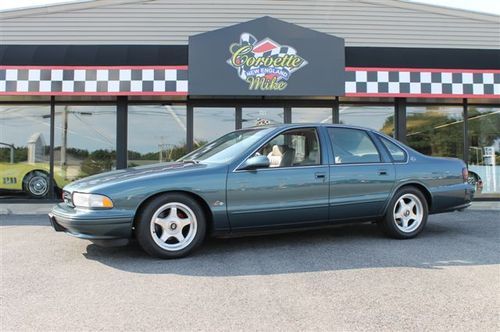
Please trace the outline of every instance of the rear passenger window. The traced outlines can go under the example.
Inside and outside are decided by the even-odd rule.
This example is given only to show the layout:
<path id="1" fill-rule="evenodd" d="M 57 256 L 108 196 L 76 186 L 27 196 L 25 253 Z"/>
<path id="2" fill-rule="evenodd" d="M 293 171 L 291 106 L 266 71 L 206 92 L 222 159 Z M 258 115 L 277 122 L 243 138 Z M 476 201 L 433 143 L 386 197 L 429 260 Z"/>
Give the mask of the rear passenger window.
<path id="1" fill-rule="evenodd" d="M 362 163 L 369 163 L 380 162 L 380 156 L 373 142 L 366 132 L 362 130 L 345 128 L 328 128 L 329 135 L 331 140 L 336 165 L 337 164 Z"/>
<path id="2" fill-rule="evenodd" d="M 398 162 L 402 162 L 406 160 L 406 155 L 404 150 L 394 143 L 387 139 L 383 137 L 380 137 L 380 139 L 391 155 L 394 161 Z"/>

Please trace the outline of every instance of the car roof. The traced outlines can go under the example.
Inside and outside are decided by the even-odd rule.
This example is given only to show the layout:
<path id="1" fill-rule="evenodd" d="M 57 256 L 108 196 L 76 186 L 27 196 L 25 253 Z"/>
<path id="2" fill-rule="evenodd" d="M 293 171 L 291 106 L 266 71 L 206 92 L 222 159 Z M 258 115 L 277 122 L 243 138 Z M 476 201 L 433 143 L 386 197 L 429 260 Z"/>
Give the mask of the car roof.
<path id="1" fill-rule="evenodd" d="M 355 129 L 364 130 L 379 133 L 379 132 L 371 128 L 359 126 L 351 125 L 340 124 L 324 123 L 292 123 L 290 124 L 271 124 L 259 126 L 255 126 L 244 128 L 242 129 L 261 128 L 280 128 L 278 129 L 291 128 L 289 129 L 315 126 L 316 127 L 335 127 Z"/>

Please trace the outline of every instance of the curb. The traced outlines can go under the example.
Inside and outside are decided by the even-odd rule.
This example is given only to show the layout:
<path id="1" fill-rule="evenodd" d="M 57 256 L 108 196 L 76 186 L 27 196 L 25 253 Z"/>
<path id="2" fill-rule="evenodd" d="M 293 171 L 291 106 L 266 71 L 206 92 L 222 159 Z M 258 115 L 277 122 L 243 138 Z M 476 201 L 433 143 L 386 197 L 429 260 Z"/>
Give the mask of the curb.
<path id="1" fill-rule="evenodd" d="M 49 213 L 55 204 L 56 203 L 36 204 L 14 204 L 0 204 L 0 215 L 38 215 L 45 214 Z"/>
<path id="2" fill-rule="evenodd" d="M 471 206 L 467 209 L 478 210 L 500 210 L 500 202 L 498 201 L 476 201 L 478 202 L 473 202 Z"/>

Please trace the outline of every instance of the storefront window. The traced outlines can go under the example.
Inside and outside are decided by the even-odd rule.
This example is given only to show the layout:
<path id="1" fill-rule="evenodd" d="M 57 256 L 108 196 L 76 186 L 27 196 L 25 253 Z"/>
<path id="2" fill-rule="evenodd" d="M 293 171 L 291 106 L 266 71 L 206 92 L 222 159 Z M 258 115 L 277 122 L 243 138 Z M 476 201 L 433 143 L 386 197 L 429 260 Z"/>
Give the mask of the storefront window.
<path id="1" fill-rule="evenodd" d="M 210 108 L 194 107 L 194 146 L 200 146 L 225 134 L 235 130 L 235 112 L 234 108 Z"/>
<path id="2" fill-rule="evenodd" d="M 186 105 L 130 105 L 128 111 L 128 166 L 130 167 L 149 164 L 176 160 L 187 153 L 186 142 Z"/>
<path id="3" fill-rule="evenodd" d="M 292 123 L 332 123 L 332 108 L 292 108 Z"/>
<path id="4" fill-rule="evenodd" d="M 451 106 L 413 106 L 407 108 L 407 144 L 416 150 L 426 155 L 463 158 L 463 138 L 464 133 L 463 108 Z"/>
<path id="5" fill-rule="evenodd" d="M 384 133 L 391 136 L 394 136 L 394 108 L 390 106 L 353 105 L 345 105 L 340 107 L 339 114 L 340 123 L 343 124 L 353 125 L 370 128 Z"/>
<path id="6" fill-rule="evenodd" d="M 49 156 L 50 134 L 50 107 L 45 105 L 0 105 L 0 198 L 16 197 L 23 197 L 44 198 L 49 192 Z M 64 185 L 58 181 L 57 186 Z"/>
<path id="7" fill-rule="evenodd" d="M 100 105 L 82 106 L 58 105 L 55 110 L 54 171 L 55 175 L 60 177 L 65 184 L 81 178 L 115 169 L 116 159 L 116 106 L 104 106 Z"/>
<path id="8" fill-rule="evenodd" d="M 500 108 L 489 108 L 469 106 L 468 111 L 468 124 L 469 160 L 470 182 L 476 185 L 477 191 L 476 196 L 480 196 L 484 197 L 491 196 L 500 196 Z"/>
<path id="9" fill-rule="evenodd" d="M 254 108 L 242 108 L 242 127 L 245 128 L 267 123 L 272 124 L 280 124 L 284 122 L 284 112 L 283 108 L 263 108 L 258 107 Z"/>

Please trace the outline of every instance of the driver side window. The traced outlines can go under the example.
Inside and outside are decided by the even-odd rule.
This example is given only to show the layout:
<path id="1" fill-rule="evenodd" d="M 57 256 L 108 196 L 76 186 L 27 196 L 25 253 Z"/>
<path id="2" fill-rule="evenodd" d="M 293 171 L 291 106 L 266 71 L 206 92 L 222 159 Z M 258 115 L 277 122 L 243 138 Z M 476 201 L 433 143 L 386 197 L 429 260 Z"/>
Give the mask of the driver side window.
<path id="1" fill-rule="evenodd" d="M 302 166 L 317 165 L 321 164 L 321 160 L 320 147 L 316 131 L 313 127 L 309 129 L 296 129 L 287 131 L 275 137 L 258 150 L 257 154 L 265 156 L 269 159 L 271 168 L 286 167 Z"/>

